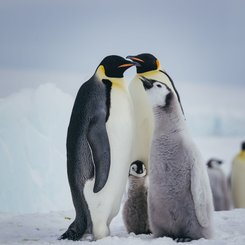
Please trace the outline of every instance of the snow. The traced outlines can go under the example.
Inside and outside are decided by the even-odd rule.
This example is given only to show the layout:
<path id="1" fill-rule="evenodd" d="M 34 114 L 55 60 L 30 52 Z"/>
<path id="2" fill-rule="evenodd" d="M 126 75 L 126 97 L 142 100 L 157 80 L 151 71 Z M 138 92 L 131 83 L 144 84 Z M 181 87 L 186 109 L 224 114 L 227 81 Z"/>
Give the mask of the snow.
<path id="1" fill-rule="evenodd" d="M 74 99 L 69 95 L 63 92 L 52 84 L 40 85 L 36 90 L 31 89 L 27 89 L 0 100 L 0 184 L 1 188 L 0 197 L 0 211 L 21 213 L 28 212 L 43 212 L 52 210 L 71 209 L 71 201 L 66 173 L 65 145 L 67 128 Z"/>
<path id="2" fill-rule="evenodd" d="M 74 211 L 62 211 L 66 210 L 73 210 L 71 198 L 66 172 L 66 158 L 65 145 L 67 128 L 74 100 L 74 96 L 63 91 L 54 84 L 44 84 L 34 89 L 25 89 L 4 98 L 0 98 L 0 244 L 77 244 L 70 241 L 57 241 L 57 237 L 65 231 L 74 217 Z M 206 161 L 212 157 L 218 158 L 224 161 L 223 167 L 227 175 L 229 175 L 231 161 L 240 148 L 241 141 L 245 140 L 244 88 L 230 89 L 201 88 L 202 94 L 199 87 L 185 84 L 179 89 L 188 125 L 196 143 Z M 190 243 L 197 244 L 245 244 L 245 209 L 236 209 L 231 211 L 215 212 L 215 237 L 209 241 L 202 239 Z M 169 238 L 162 238 L 154 239 L 150 236 L 142 235 L 127 234 L 124 227 L 120 213 L 111 223 L 111 236 L 92 243 L 101 244 L 132 244 L 136 245 L 145 244 L 176 244 Z"/>
<path id="3" fill-rule="evenodd" d="M 114 220 L 111 225 L 111 236 L 102 239 L 91 243 L 90 241 L 76 242 L 66 240 L 60 241 L 57 239 L 66 229 L 71 222 L 70 218 L 74 218 L 74 213 L 71 211 L 61 211 L 59 212 L 52 212 L 44 214 L 29 214 L 13 216 L 12 214 L 0 213 L 0 244 L 6 244 L 10 245 L 19 244 L 44 244 L 42 245 L 51 244 L 63 244 L 67 245 L 72 244 L 78 244 L 119 245 L 121 244 L 126 245 L 143 245 L 147 244 L 158 245 L 166 245 L 177 244 L 172 239 L 167 237 L 159 238 L 153 238 L 152 235 L 143 235 L 127 234 L 122 222 L 121 212 Z M 236 209 L 231 211 L 223 211 L 215 212 L 214 220 L 215 224 L 214 237 L 210 240 L 202 239 L 190 242 L 193 244 L 202 244 L 215 245 L 224 244 L 245 245 L 245 209 Z"/>

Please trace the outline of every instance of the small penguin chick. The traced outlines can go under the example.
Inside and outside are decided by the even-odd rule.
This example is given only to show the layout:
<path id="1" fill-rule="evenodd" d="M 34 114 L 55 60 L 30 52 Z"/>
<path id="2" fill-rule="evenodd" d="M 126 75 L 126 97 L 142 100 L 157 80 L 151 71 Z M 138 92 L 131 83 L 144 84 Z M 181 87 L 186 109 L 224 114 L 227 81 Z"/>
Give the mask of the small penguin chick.
<path id="1" fill-rule="evenodd" d="M 231 205 L 231 193 L 228 185 L 228 181 L 221 167 L 222 161 L 217 159 L 211 159 L 207 162 L 208 172 L 209 178 L 212 192 L 214 205 L 215 211 L 228 210 L 230 209 Z"/>
<path id="2" fill-rule="evenodd" d="M 123 210 L 123 220 L 125 225 L 128 232 L 133 232 L 136 234 L 148 234 L 150 233 L 148 221 L 147 206 L 147 190 L 146 183 L 147 175 L 146 169 L 144 165 L 141 161 L 136 161 L 131 164 L 129 174 L 128 183 L 129 181 L 128 193 L 128 197 L 124 205 Z"/>

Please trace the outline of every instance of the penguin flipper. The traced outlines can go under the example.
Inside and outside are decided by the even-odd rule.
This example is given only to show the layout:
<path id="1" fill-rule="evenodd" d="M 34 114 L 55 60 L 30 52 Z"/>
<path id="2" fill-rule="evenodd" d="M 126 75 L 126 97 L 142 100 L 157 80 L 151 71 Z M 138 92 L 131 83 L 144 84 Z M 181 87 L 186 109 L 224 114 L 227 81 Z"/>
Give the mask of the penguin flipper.
<path id="1" fill-rule="evenodd" d="M 94 194 L 95 193 L 99 192 L 104 186 L 106 183 L 108 178 L 110 167 L 110 149 L 109 140 L 105 124 L 106 120 L 105 121 L 106 113 L 103 111 L 99 111 L 92 119 L 90 125 L 87 138 L 92 152 L 95 169 L 95 182 L 93 190 Z"/>
<path id="2" fill-rule="evenodd" d="M 213 209 L 213 205 L 211 189 L 209 183 L 208 175 L 206 170 L 206 166 L 205 165 L 201 163 L 202 164 L 194 164 L 191 171 L 191 191 L 194 203 L 195 211 L 199 224 L 203 227 L 207 227 L 209 226 L 211 222 L 211 218 Z"/>

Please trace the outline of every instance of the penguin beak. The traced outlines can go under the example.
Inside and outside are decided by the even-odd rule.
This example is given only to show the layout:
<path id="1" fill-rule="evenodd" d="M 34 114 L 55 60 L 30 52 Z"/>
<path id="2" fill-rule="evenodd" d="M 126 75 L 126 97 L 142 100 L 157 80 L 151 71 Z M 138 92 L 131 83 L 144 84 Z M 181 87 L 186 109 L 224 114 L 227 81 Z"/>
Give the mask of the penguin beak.
<path id="1" fill-rule="evenodd" d="M 128 68 L 135 65 L 134 62 L 129 62 L 131 63 L 126 63 L 119 66 L 117 67 L 120 68 Z"/>
<path id="2" fill-rule="evenodd" d="M 141 77 L 140 79 L 142 82 L 145 90 L 151 89 L 153 86 L 153 85 L 149 80 L 144 77 Z"/>
<path id="3" fill-rule="evenodd" d="M 127 56 L 126 59 L 128 59 L 132 60 L 132 61 L 136 67 L 140 67 L 141 66 L 140 62 L 143 63 L 145 62 L 143 60 L 138 58 L 134 56 Z"/>

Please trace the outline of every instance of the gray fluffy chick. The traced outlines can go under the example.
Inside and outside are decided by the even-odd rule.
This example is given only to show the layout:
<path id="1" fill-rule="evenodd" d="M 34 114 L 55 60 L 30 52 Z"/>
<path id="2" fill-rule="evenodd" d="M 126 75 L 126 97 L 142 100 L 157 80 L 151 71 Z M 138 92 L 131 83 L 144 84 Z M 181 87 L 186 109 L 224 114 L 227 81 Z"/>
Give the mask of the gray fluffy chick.
<path id="1" fill-rule="evenodd" d="M 136 234 L 150 234 L 148 219 L 147 208 L 147 193 L 146 180 L 147 176 L 146 169 L 144 165 L 141 161 L 136 161 L 131 164 L 129 173 L 129 177 L 128 182 L 129 182 L 128 193 L 128 197 L 124 205 L 123 210 L 123 220 L 126 227 L 128 233 L 132 232 Z"/>

